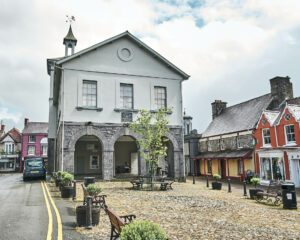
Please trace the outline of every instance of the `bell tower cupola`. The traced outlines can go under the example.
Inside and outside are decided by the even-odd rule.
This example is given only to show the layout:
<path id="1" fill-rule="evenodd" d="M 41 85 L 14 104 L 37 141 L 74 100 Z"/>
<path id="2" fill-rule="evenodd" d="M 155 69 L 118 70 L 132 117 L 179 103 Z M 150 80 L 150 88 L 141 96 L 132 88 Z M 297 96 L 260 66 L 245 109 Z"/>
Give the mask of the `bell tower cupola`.
<path id="1" fill-rule="evenodd" d="M 63 41 L 64 46 L 65 44 L 65 57 L 71 55 L 73 55 L 75 51 L 75 47 L 77 43 L 77 40 L 74 35 L 72 31 L 72 27 L 70 24 L 69 30 L 67 34 L 64 38 Z M 69 54 L 69 47 L 71 50 L 71 54 Z"/>

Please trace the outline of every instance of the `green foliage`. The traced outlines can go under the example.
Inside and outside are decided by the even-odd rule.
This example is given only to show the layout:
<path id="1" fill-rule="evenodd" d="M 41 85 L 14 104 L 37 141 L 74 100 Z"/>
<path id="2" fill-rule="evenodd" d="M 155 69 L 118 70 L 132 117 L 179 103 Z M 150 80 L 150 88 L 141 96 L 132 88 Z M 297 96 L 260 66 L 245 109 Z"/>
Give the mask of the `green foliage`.
<path id="1" fill-rule="evenodd" d="M 87 188 L 88 194 L 91 196 L 95 196 L 99 194 L 101 191 L 102 193 L 102 188 L 94 184 L 89 184 Z"/>
<path id="2" fill-rule="evenodd" d="M 216 181 L 220 180 L 221 178 L 222 177 L 218 174 L 214 174 L 213 177 Z"/>
<path id="3" fill-rule="evenodd" d="M 63 177 L 62 176 L 63 171 L 58 171 L 57 173 L 57 177 L 59 178 Z"/>
<path id="4" fill-rule="evenodd" d="M 167 237 L 163 230 L 159 228 L 160 227 L 156 224 L 148 221 L 133 221 L 133 222 L 126 226 L 122 228 L 122 231 L 120 235 L 120 240 L 165 240 L 168 238 Z"/>
<path id="5" fill-rule="evenodd" d="M 170 130 L 166 125 L 170 122 L 165 119 L 168 111 L 172 110 L 163 108 L 156 111 L 158 112 L 153 113 L 149 111 L 145 110 L 140 110 L 137 119 L 130 126 L 131 130 L 138 134 L 142 136 L 142 138 L 137 140 L 140 145 L 140 152 L 148 164 L 150 168 L 150 173 L 153 177 L 156 169 L 157 169 L 158 163 L 159 158 L 166 156 L 166 152 L 167 148 L 164 143 L 168 141 L 168 139 L 162 137 Z"/>
<path id="6" fill-rule="evenodd" d="M 256 185 L 260 183 L 260 179 L 258 178 L 251 178 L 251 180 L 250 180 L 252 185 L 254 185 L 256 189 L 256 186 Z"/>
<path id="7" fill-rule="evenodd" d="M 66 186 L 70 185 L 74 178 L 74 177 L 73 175 L 66 172 L 65 171 L 63 175 L 62 173 L 62 183 L 65 187 Z"/>

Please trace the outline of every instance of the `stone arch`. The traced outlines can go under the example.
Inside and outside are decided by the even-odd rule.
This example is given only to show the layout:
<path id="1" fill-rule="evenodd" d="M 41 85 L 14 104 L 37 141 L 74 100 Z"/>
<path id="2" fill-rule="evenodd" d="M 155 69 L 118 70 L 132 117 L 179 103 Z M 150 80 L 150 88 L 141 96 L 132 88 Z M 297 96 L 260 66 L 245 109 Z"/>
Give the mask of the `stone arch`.
<path id="1" fill-rule="evenodd" d="M 173 145 L 174 152 L 175 151 L 179 151 L 180 149 L 178 145 L 178 143 L 176 139 L 172 133 L 168 132 L 164 134 L 164 137 L 168 138 L 171 142 Z"/>
<path id="2" fill-rule="evenodd" d="M 110 139 L 108 142 L 108 147 L 110 147 L 110 150 L 113 151 L 114 151 L 114 145 L 118 138 L 120 138 L 122 136 L 130 136 L 136 139 L 136 140 L 141 139 L 141 136 L 134 132 L 128 128 L 125 128 L 123 127 L 116 131 L 116 132 Z"/>
<path id="3" fill-rule="evenodd" d="M 72 136 L 67 140 L 66 147 L 71 151 L 75 151 L 75 145 L 78 140 L 82 137 L 88 135 L 92 135 L 98 138 L 98 139 L 101 143 L 103 150 L 104 151 L 109 148 L 107 142 L 105 135 L 103 134 L 99 128 L 94 127 L 91 131 L 91 127 L 93 126 L 85 126 L 82 128 L 78 128 Z"/>

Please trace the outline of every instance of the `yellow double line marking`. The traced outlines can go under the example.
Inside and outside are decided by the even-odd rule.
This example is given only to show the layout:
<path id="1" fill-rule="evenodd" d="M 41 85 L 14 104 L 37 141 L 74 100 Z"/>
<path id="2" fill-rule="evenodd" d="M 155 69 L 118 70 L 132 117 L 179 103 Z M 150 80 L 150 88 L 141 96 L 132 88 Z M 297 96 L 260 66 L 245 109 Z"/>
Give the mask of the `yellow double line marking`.
<path id="1" fill-rule="evenodd" d="M 48 229 L 47 236 L 46 240 L 52 240 L 53 223 L 53 219 L 50 205 L 48 199 L 49 197 L 52 206 L 55 212 L 58 226 L 58 230 L 57 240 L 61 240 L 63 239 L 62 234 L 62 224 L 60 215 L 58 210 L 52 198 L 46 183 L 44 182 L 46 181 L 41 181 L 41 183 L 45 200 L 49 218 Z"/>

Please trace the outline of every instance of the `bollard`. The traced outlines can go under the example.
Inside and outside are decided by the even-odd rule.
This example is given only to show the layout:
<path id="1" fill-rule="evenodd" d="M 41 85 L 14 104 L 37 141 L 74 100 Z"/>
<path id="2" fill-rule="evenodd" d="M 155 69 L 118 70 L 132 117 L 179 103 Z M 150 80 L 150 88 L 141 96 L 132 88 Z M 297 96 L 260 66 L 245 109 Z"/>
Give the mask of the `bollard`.
<path id="1" fill-rule="evenodd" d="M 206 187 L 209 188 L 209 180 L 207 175 L 206 178 Z"/>
<path id="2" fill-rule="evenodd" d="M 244 196 L 247 196 L 246 183 L 246 181 L 242 182 L 244 183 Z"/>
<path id="3" fill-rule="evenodd" d="M 193 184 L 195 184 L 195 174 L 193 172 Z"/>
<path id="4" fill-rule="evenodd" d="M 232 192 L 231 189 L 231 181 L 229 177 L 228 180 L 228 191 L 229 193 Z"/>
<path id="5" fill-rule="evenodd" d="M 92 229 L 92 198 L 91 196 L 87 196 L 87 202 L 86 217 L 86 229 Z"/>
<path id="6" fill-rule="evenodd" d="M 73 200 L 76 200 L 76 180 L 73 181 L 74 185 L 74 189 Z"/>

